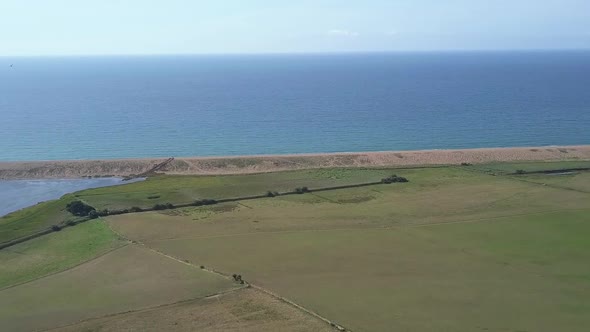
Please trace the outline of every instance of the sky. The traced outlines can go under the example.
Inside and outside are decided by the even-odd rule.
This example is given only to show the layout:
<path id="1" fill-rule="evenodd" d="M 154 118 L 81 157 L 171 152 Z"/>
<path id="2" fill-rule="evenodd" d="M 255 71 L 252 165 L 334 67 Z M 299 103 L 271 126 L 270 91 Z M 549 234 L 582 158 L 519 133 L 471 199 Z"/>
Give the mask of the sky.
<path id="1" fill-rule="evenodd" d="M 154 54 L 295 53 L 336 52 L 481 50 L 542 49 L 590 49 L 590 0 L 303 0 L 68 0 L 0 0 L 0 56 Z"/>

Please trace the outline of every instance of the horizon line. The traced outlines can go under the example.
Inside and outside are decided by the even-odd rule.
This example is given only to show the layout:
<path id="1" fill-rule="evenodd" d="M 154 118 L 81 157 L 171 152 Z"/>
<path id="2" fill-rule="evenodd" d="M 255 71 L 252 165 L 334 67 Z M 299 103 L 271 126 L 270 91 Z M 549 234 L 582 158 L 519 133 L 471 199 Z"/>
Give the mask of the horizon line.
<path id="1" fill-rule="evenodd" d="M 356 51 L 304 51 L 274 52 L 231 52 L 223 53 L 219 52 L 187 53 L 94 53 L 66 54 L 32 54 L 0 55 L 0 58 L 22 58 L 45 57 L 140 57 L 144 56 L 148 57 L 163 56 L 260 56 L 283 55 L 343 55 L 366 54 L 398 54 L 416 53 L 420 54 L 427 53 L 505 53 L 528 52 L 581 52 L 590 51 L 590 47 L 586 48 L 517 48 L 495 49 L 462 49 L 420 50 L 378 50 Z"/>

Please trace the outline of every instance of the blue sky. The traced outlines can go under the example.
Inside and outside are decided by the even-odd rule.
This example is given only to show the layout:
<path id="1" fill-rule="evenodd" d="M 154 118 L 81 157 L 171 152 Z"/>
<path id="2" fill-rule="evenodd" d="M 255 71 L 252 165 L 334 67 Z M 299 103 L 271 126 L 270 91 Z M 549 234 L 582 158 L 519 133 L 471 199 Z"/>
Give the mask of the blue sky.
<path id="1" fill-rule="evenodd" d="M 134 54 L 255 53 L 294 52 L 334 52 L 533 49 L 590 49 L 590 0 L 360 0 L 356 1 L 310 0 L 209 0 L 0 0 L 0 56 L 25 55 Z"/>

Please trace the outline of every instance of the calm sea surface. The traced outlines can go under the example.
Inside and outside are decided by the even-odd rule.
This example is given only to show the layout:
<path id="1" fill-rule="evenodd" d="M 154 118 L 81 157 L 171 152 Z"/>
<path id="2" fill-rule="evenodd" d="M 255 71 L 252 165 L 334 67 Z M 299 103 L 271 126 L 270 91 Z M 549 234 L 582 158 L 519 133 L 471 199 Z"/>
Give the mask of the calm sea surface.
<path id="1" fill-rule="evenodd" d="M 590 144 L 590 52 L 471 53 L 429 53 L 325 55 L 113 57 L 0 58 L 0 161 L 173 156 L 196 156 L 423 149 Z"/>

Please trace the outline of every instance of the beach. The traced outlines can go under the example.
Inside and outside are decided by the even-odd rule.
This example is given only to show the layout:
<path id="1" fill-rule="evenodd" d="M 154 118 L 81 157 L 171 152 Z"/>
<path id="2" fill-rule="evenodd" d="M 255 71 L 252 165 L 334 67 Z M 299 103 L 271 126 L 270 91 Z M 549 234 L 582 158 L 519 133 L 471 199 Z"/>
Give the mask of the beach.
<path id="1" fill-rule="evenodd" d="M 590 160 L 590 145 L 581 145 L 577 146 L 560 146 L 470 149 L 367 152 L 266 155 L 215 157 L 187 157 L 131 159 L 43 161 L 0 162 L 0 180 L 25 179 L 69 179 L 93 177 L 124 177 L 154 174 L 158 173 L 174 175 L 209 175 L 261 173 L 290 170 L 341 167 L 403 167 L 471 163 L 476 164 L 498 162 L 535 161 Z"/>

